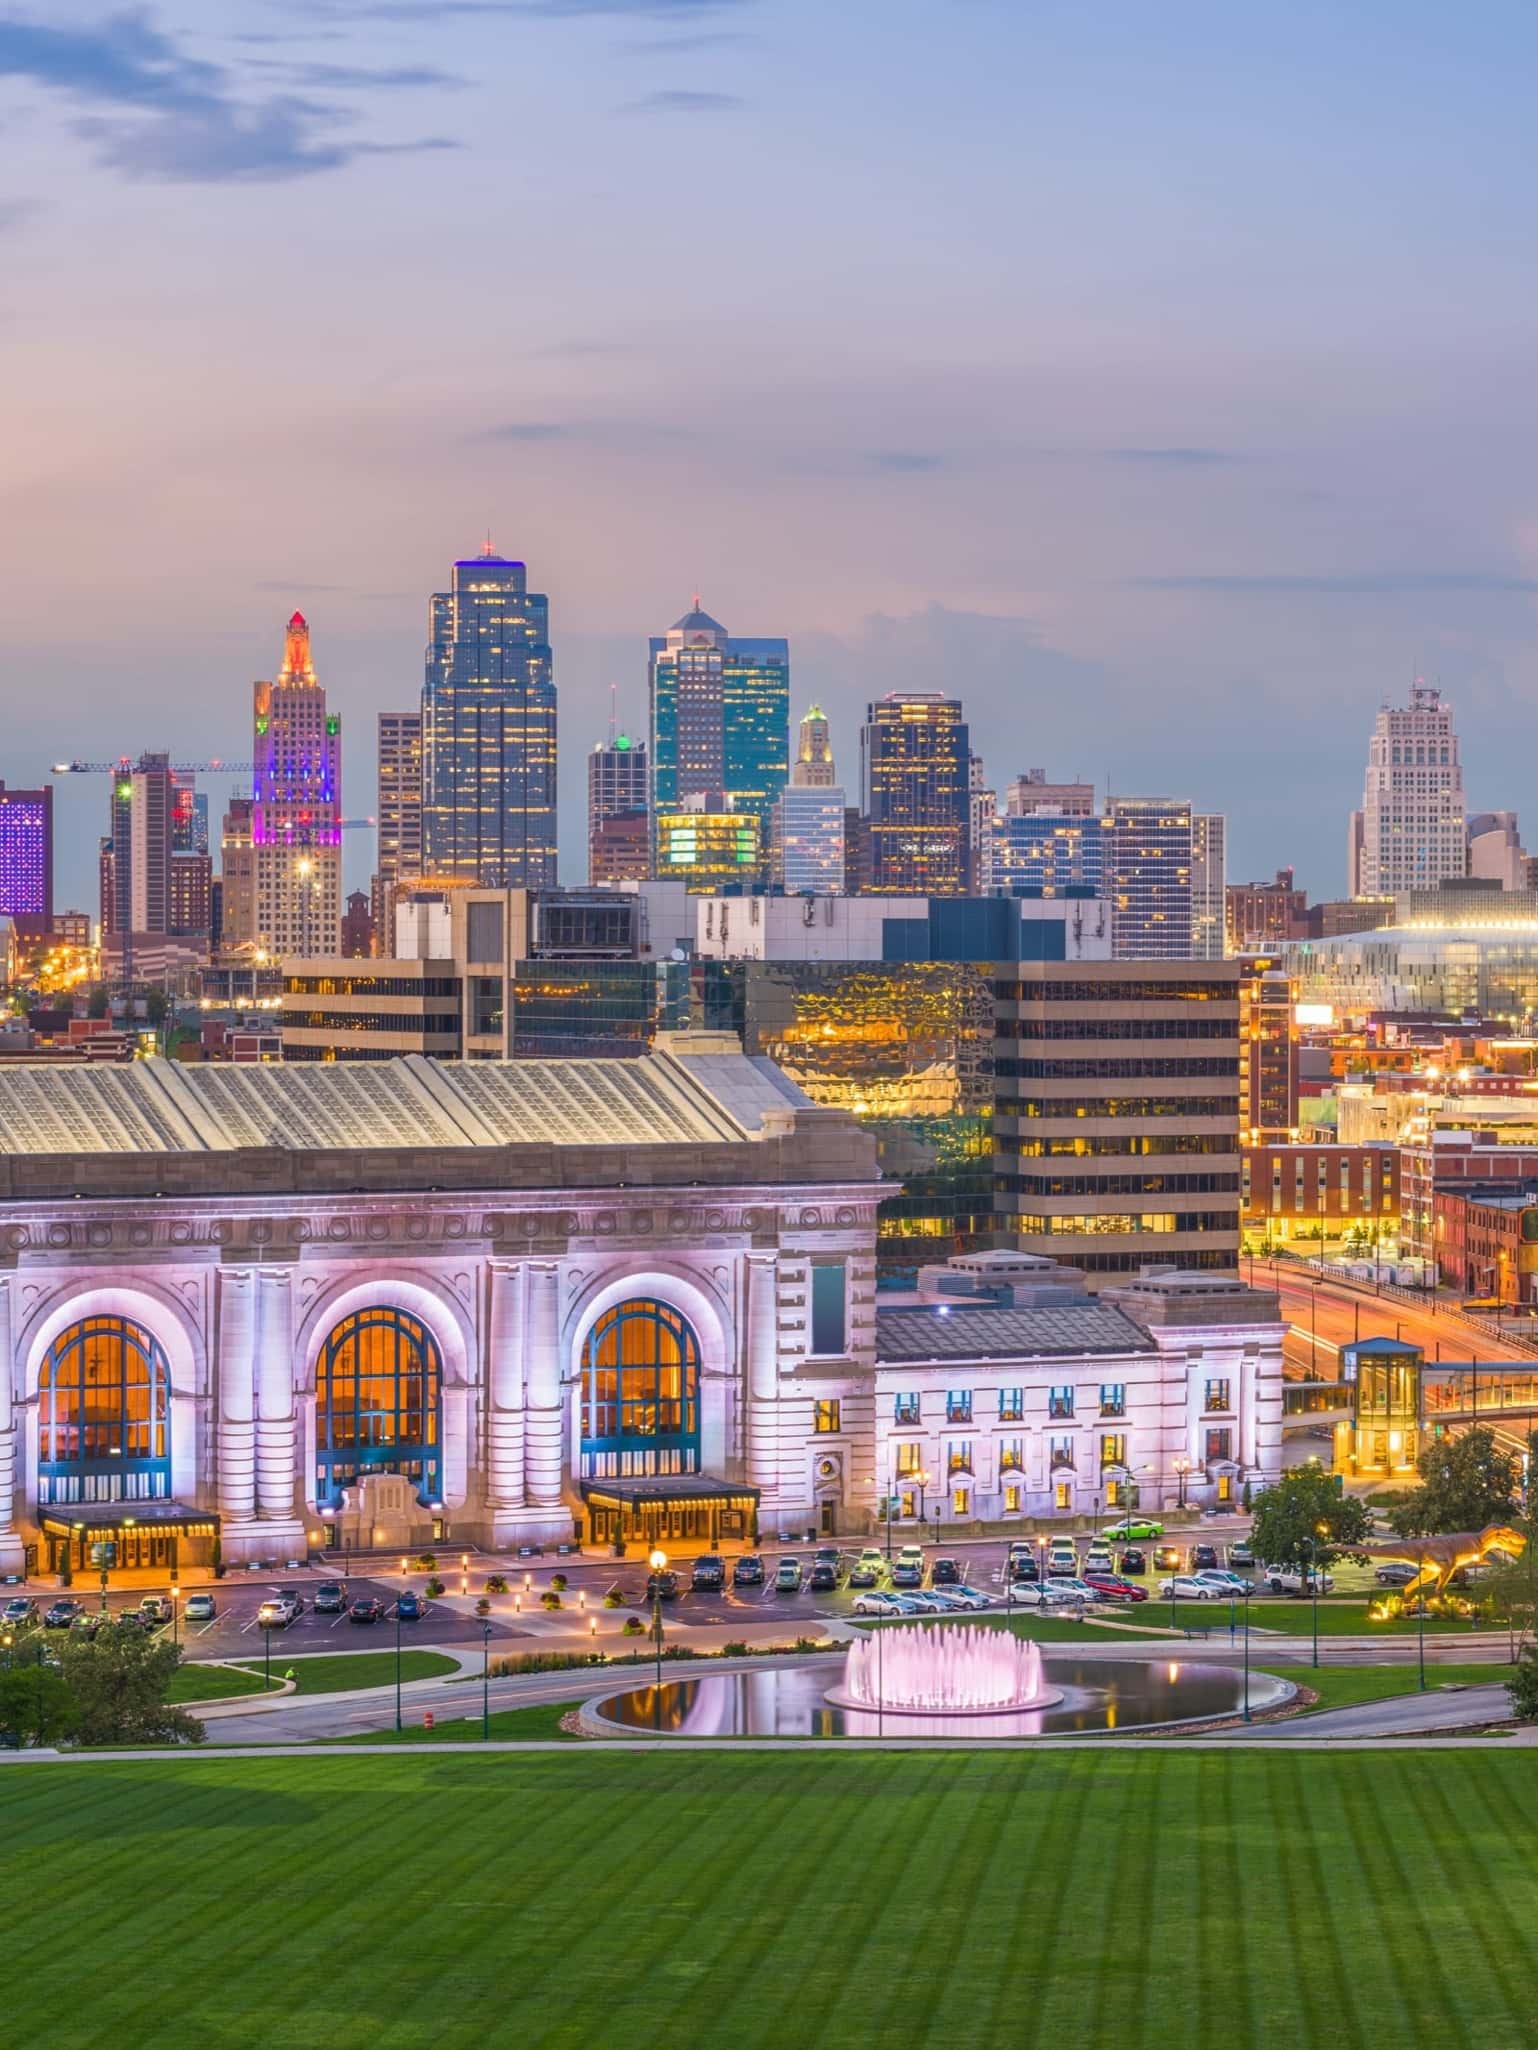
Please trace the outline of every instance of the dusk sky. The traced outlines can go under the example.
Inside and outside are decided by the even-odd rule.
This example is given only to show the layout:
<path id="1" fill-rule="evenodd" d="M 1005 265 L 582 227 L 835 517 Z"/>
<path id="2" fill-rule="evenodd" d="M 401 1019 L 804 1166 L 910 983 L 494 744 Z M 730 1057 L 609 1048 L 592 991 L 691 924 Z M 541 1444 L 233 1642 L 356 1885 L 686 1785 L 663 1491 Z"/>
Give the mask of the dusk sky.
<path id="1" fill-rule="evenodd" d="M 311 617 L 317 666 L 347 725 L 346 811 L 373 810 L 373 713 L 418 700 L 427 596 L 488 533 L 549 593 L 561 712 L 564 877 L 581 879 L 583 756 L 603 729 L 613 680 L 625 724 L 644 722 L 646 641 L 701 595 L 731 629 L 791 637 L 794 711 L 822 699 L 850 786 L 863 700 L 898 685 L 960 693 L 997 787 L 1030 765 L 1228 813 L 1233 880 L 1291 861 L 1315 894 L 1343 894 L 1345 833 L 1376 705 L 1422 673 L 1454 702 L 1472 809 L 1515 806 L 1538 847 L 1538 807 L 1512 749 L 1538 689 L 1538 297 L 1533 220 L 1538 15 L 1513 5 L 1056 5 L 1027 0 L 226 0 L 130 9 L 0 3 L 6 659 L 0 777 L 26 785 L 65 754 L 249 752 L 250 680 L 273 673 L 292 608 Z M 61 792 L 59 903 L 94 909 L 101 778 Z M 350 877 L 367 876 L 369 835 L 350 835 Z"/>

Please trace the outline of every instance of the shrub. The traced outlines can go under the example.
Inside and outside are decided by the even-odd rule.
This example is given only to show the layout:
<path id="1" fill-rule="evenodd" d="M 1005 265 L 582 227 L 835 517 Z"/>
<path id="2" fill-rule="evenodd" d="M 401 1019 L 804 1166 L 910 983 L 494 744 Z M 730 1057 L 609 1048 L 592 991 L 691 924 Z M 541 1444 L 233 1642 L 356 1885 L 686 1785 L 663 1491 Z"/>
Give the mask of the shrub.
<path id="1" fill-rule="evenodd" d="M 603 1653 L 549 1651 L 519 1654 L 494 1660 L 490 1667 L 492 1677 L 512 1677 L 525 1674 L 567 1670 L 600 1665 L 606 1662 Z"/>
<path id="2" fill-rule="evenodd" d="M 488 1617 L 491 1612 L 491 1601 L 483 1595 L 476 1603 L 476 1614 L 483 1618 Z"/>
<path id="3" fill-rule="evenodd" d="M 749 1655 L 749 1647 L 746 1641 L 732 1640 L 722 1645 L 720 1652 L 721 1657 L 740 1657 Z"/>
<path id="4" fill-rule="evenodd" d="M 551 1585 L 553 1589 L 559 1592 L 564 1592 L 568 1585 L 568 1577 L 565 1573 L 557 1572 L 552 1576 Z"/>
<path id="5" fill-rule="evenodd" d="M 508 1592 L 508 1582 L 505 1576 L 501 1574 L 494 1574 L 487 1577 L 485 1584 L 487 1594 L 504 1594 Z"/>
<path id="6" fill-rule="evenodd" d="M 445 1593 L 445 1583 L 435 1575 L 426 1580 L 424 1593 L 429 1599 L 440 1597 Z"/>
<path id="7" fill-rule="evenodd" d="M 436 1568 L 436 1556 L 430 1552 L 423 1552 L 415 1557 L 412 1563 L 414 1571 L 433 1572 Z"/>
<path id="8" fill-rule="evenodd" d="M 563 1606 L 560 1594 L 552 1588 L 542 1593 L 540 1597 L 541 1606 L 548 1611 L 560 1610 Z"/>
<path id="9" fill-rule="evenodd" d="M 603 1597 L 603 1608 L 612 1610 L 624 1606 L 624 1597 L 617 1592 L 612 1590 Z"/>
<path id="10" fill-rule="evenodd" d="M 1526 1722 L 1538 1721 L 1538 1645 L 1530 1641 L 1524 1650 L 1511 1678 L 1506 1684 L 1513 1714 L 1521 1721 Z"/>
<path id="11" fill-rule="evenodd" d="M 635 1616 L 629 1616 L 623 1626 L 622 1634 L 633 1637 L 643 1635 L 645 1627 L 639 1618 Z"/>

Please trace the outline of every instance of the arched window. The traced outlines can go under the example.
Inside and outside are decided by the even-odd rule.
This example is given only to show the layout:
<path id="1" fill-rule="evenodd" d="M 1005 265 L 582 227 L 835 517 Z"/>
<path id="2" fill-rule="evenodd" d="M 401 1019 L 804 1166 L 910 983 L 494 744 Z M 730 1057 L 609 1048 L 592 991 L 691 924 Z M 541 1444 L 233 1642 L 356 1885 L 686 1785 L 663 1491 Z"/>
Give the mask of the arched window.
<path id="1" fill-rule="evenodd" d="M 149 1331 L 132 1320 L 116 1315 L 88 1317 L 67 1328 L 50 1346 L 39 1373 L 38 1497 L 40 1504 L 91 1503 L 169 1498 L 171 1486 L 170 1452 L 170 1371 L 165 1353 Z"/>
<path id="2" fill-rule="evenodd" d="M 699 1400 L 699 1342 L 690 1324 L 674 1307 L 648 1298 L 621 1303 L 598 1318 L 582 1350 L 582 1477 L 596 1479 L 699 1472 L 700 1463 Z"/>
<path id="3" fill-rule="evenodd" d="M 335 1503 L 344 1487 L 370 1472 L 393 1472 L 413 1479 L 423 1503 L 441 1499 L 441 1361 L 436 1342 L 420 1320 L 395 1308 L 371 1308 L 346 1317 L 329 1333 L 318 1361 L 316 1403 L 316 1503 Z"/>

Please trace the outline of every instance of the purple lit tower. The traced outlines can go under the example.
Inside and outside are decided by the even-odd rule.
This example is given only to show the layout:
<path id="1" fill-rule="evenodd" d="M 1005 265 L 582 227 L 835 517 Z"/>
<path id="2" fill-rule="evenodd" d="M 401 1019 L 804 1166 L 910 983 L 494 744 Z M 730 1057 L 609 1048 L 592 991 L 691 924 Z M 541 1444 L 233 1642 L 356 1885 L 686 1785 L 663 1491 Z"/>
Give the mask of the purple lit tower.
<path id="1" fill-rule="evenodd" d="M 44 932 L 50 928 L 53 910 L 52 839 L 52 785 L 34 789 L 9 789 L 0 779 L 0 915 L 39 921 Z"/>
<path id="2" fill-rule="evenodd" d="M 297 611 L 287 624 L 284 658 L 277 680 L 254 685 L 254 776 L 250 830 L 252 932 L 234 937 L 250 939 L 258 949 L 279 956 L 334 956 L 340 943 L 341 901 L 340 717 L 329 712 L 311 660 L 308 623 Z"/>

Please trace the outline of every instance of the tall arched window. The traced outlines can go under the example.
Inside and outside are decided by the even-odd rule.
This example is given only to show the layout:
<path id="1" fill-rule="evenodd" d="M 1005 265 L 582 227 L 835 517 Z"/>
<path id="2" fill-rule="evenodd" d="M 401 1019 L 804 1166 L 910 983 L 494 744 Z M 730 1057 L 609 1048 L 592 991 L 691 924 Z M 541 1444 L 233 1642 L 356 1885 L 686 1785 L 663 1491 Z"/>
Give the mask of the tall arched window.
<path id="1" fill-rule="evenodd" d="M 700 1465 L 699 1396 L 699 1343 L 691 1325 L 674 1307 L 651 1299 L 636 1299 L 617 1306 L 600 1316 L 584 1344 L 581 1366 L 583 1392 L 581 1466 L 583 1478 L 598 1479 L 698 1472 Z"/>
<path id="2" fill-rule="evenodd" d="M 171 1487 L 170 1444 L 170 1372 L 165 1352 L 146 1327 L 116 1315 L 87 1317 L 71 1326 L 52 1343 L 39 1372 L 38 1500 L 42 1504 L 91 1503 L 169 1498 Z"/>
<path id="3" fill-rule="evenodd" d="M 437 1344 L 421 1320 L 394 1308 L 371 1308 L 346 1317 L 329 1334 L 318 1361 L 316 1405 L 316 1499 L 319 1504 L 337 1501 L 344 1486 L 371 1472 L 393 1472 L 413 1479 L 423 1503 L 441 1499 L 441 1362 Z"/>

